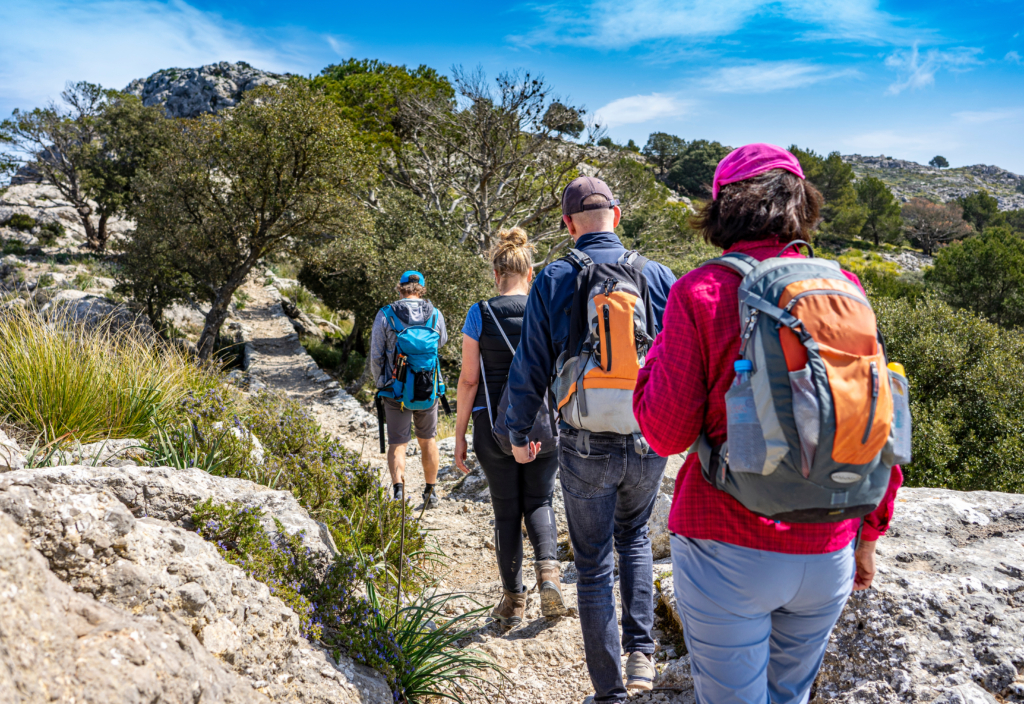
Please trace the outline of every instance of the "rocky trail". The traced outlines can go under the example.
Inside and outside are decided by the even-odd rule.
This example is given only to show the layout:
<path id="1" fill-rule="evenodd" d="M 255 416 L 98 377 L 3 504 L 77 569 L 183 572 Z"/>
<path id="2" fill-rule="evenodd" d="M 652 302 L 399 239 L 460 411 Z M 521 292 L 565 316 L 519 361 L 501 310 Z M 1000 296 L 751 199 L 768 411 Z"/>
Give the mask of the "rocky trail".
<path id="1" fill-rule="evenodd" d="M 879 543 L 878 574 L 873 589 L 853 595 L 834 633 L 811 702 L 928 702 L 955 704 L 989 704 L 1024 701 L 1024 507 L 1024 497 L 986 492 L 964 493 L 938 489 L 902 489 L 890 534 Z M 380 469 L 382 481 L 388 482 L 384 458 L 378 451 L 375 418 L 312 366 L 277 301 L 275 288 L 250 290 L 253 300 L 241 317 L 253 334 L 253 373 L 259 380 L 309 404 L 323 426 Z M 591 692 L 578 618 L 574 614 L 550 621 L 540 614 L 538 596 L 531 590 L 524 625 L 505 633 L 490 624 L 476 632 L 474 643 L 506 669 L 509 680 L 502 688 L 510 703 L 578 704 Z M 492 541 L 493 521 L 486 481 L 478 468 L 465 478 L 453 465 L 454 438 L 441 439 L 440 506 L 425 512 L 423 522 L 443 559 L 435 566 L 438 591 L 464 593 L 483 605 L 492 606 L 501 594 Z M 650 527 L 655 538 L 655 571 L 659 677 L 654 692 L 631 695 L 630 702 L 694 703 L 695 699 L 679 619 L 675 608 L 665 523 L 673 482 L 683 460 L 672 457 Z M 555 502 L 566 605 L 576 605 L 575 567 L 571 561 L 561 492 L 556 489 Z M 423 478 L 417 447 L 411 442 L 407 458 L 406 481 L 411 510 L 420 513 Z M 466 610 L 474 606 L 467 598 L 452 606 Z M 523 576 L 528 587 L 535 586 L 531 568 Z"/>

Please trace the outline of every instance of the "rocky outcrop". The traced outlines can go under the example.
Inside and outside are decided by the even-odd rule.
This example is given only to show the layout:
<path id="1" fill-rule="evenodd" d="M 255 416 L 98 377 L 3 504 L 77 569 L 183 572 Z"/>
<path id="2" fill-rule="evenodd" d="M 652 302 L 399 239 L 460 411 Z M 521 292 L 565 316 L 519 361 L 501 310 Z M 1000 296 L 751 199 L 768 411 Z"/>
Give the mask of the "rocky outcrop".
<path id="1" fill-rule="evenodd" d="M 163 105 L 169 118 L 191 118 L 206 113 L 215 113 L 238 104 L 245 92 L 261 85 L 274 85 L 287 77 L 257 69 L 244 62 L 232 63 L 224 61 L 196 68 L 183 69 L 175 68 L 161 70 L 144 79 L 135 79 L 124 90 L 141 98 L 145 106 Z"/>
<path id="2" fill-rule="evenodd" d="M 842 156 L 843 161 L 851 165 L 857 177 L 873 176 L 885 182 L 896 197 L 904 203 L 915 197 L 922 197 L 943 202 L 968 195 L 983 188 L 999 201 L 999 210 L 1010 210 L 1024 208 L 1024 177 L 995 166 L 977 165 L 948 169 L 940 169 L 910 161 L 881 156 L 864 156 L 856 154 Z"/>
<path id="3" fill-rule="evenodd" d="M 311 544 L 318 543 L 317 527 L 286 492 L 263 490 L 248 482 L 168 469 L 63 467 L 42 470 L 23 470 L 0 475 L 0 509 L 24 530 L 46 562 L 53 585 L 57 578 L 89 603 L 102 602 L 125 643 L 80 641 L 68 661 L 128 658 L 138 672 L 122 670 L 120 687 L 170 686 L 179 675 L 197 689 L 188 696 L 122 696 L 116 691 L 107 698 L 87 701 L 244 701 L 382 703 L 393 699 L 382 678 L 342 656 L 339 661 L 300 636 L 298 616 L 261 584 L 221 558 L 216 547 L 185 527 L 193 505 L 212 492 L 217 501 L 255 502 L 281 518 L 312 533 Z M 146 652 L 157 651 L 165 660 L 183 650 L 197 661 L 165 664 Z M 50 659 L 50 653 L 43 646 L 26 648 L 32 659 Z M 2 635 L 0 644 L 9 654 L 16 643 Z"/>
<path id="4" fill-rule="evenodd" d="M 27 232 L 0 225 L 0 239 L 16 239 L 29 246 L 42 245 L 46 246 L 71 247 L 86 243 L 85 229 L 80 216 L 74 206 L 62 197 L 56 187 L 46 184 L 27 183 L 19 185 L 12 185 L 0 194 L 0 223 L 5 223 L 15 214 L 29 215 L 41 226 L 50 223 L 58 223 L 63 227 L 64 235 L 50 241 L 38 226 Z M 112 216 L 107 223 L 108 236 L 113 240 L 120 239 L 135 226 L 130 221 Z"/>
<path id="5" fill-rule="evenodd" d="M 46 559 L 33 547 L 28 534 L 8 516 L 0 513 L 0 687 L 4 701 L 15 703 L 58 701 L 88 704 L 168 702 L 255 703 L 269 700 L 204 649 L 188 625 L 175 619 L 158 620 L 106 604 L 65 584 L 50 570 Z"/>
<path id="6" fill-rule="evenodd" d="M 999 702 L 1024 702 L 1024 523 L 1024 496 L 997 493 L 902 488 L 890 531 L 878 544 L 878 572 L 872 589 L 852 595 L 834 631 L 814 691 L 812 702 L 871 703 L 922 702 L 940 704 L 995 704 Z M 685 657 L 666 667 L 658 684 L 686 691 L 689 665 Z M 675 625 L 680 627 L 669 572 L 662 573 L 660 598 Z M 670 701 L 692 701 L 692 693 Z"/>
<path id="7" fill-rule="evenodd" d="M 66 289 L 58 292 L 39 312 L 48 320 L 69 320 L 87 327 L 100 327 L 116 332 L 130 331 L 155 338 L 155 331 L 149 321 L 144 315 L 104 297 L 72 289 Z"/>

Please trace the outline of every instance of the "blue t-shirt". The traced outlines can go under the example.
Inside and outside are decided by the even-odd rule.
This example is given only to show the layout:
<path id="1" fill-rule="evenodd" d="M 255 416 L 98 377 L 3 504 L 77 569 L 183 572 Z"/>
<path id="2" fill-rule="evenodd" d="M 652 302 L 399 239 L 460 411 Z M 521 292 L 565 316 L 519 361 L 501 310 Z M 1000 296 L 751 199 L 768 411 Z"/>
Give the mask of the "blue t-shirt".
<path id="1" fill-rule="evenodd" d="M 468 311 L 464 325 L 461 332 L 474 340 L 479 341 L 482 331 L 482 315 L 478 303 L 474 303 Z M 472 409 L 473 412 L 480 410 L 485 410 L 487 406 L 477 406 Z"/>

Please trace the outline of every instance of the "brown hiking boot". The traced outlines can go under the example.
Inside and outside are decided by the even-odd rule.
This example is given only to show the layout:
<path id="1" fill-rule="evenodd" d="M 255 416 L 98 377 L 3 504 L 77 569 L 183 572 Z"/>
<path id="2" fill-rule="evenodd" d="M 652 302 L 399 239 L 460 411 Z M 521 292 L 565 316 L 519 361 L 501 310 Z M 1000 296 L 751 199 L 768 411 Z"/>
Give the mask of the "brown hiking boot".
<path id="1" fill-rule="evenodd" d="M 517 593 L 511 592 L 507 589 L 503 589 L 503 596 L 492 612 L 490 616 L 504 628 L 512 628 L 517 626 L 522 622 L 525 610 L 527 599 L 527 592 Z"/>
<path id="2" fill-rule="evenodd" d="M 543 560 L 534 562 L 538 591 L 540 595 L 542 614 L 546 617 L 566 616 L 567 612 L 560 589 L 561 565 L 557 560 Z"/>

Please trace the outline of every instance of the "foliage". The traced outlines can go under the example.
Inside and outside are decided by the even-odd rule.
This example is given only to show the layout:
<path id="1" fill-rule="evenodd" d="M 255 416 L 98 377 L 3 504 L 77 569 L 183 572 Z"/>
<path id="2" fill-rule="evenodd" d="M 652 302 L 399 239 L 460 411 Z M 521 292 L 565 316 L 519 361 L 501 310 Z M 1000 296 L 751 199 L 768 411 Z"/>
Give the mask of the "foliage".
<path id="1" fill-rule="evenodd" d="M 357 142 L 339 107 L 301 81 L 293 82 L 254 89 L 226 116 L 207 115 L 181 125 L 172 136 L 171 145 L 140 185 L 137 229 L 126 248 L 126 260 L 133 265 L 122 267 L 122 285 L 156 312 L 169 302 L 190 296 L 211 305 L 198 344 L 200 358 L 209 359 L 233 295 L 259 260 L 319 239 L 326 232 L 361 228 L 361 208 L 354 194 L 369 188 L 371 160 Z M 159 281 L 170 281 L 165 289 Z"/>
<path id="2" fill-rule="evenodd" d="M 858 277 L 871 299 L 882 298 L 904 299 L 913 302 L 920 300 L 928 293 L 928 287 L 921 279 L 920 273 L 898 274 L 870 267 L 865 269 L 858 273 Z"/>
<path id="3" fill-rule="evenodd" d="M 932 254 L 938 246 L 965 237 L 971 233 L 971 226 L 963 220 L 961 207 L 956 203 L 937 204 L 921 198 L 915 198 L 902 206 L 902 214 L 904 221 L 904 230 L 913 245 L 922 249 L 925 254 Z"/>
<path id="4" fill-rule="evenodd" d="M 641 153 L 641 148 L 635 142 L 631 137 L 627 143 L 624 147 L 624 149 L 637 153 Z"/>
<path id="5" fill-rule="evenodd" d="M 376 212 L 371 234 L 351 233 L 333 238 L 305 252 L 306 263 L 298 279 L 332 308 L 351 310 L 355 321 L 344 351 L 356 350 L 365 356 L 367 352 L 364 336 L 368 336 L 378 309 L 397 298 L 395 288 L 399 274 L 406 269 L 420 270 L 428 280 L 427 296 L 444 314 L 450 338 L 457 338 L 470 304 L 493 294 L 493 280 L 486 263 L 476 253 L 476 243 L 460 243 L 460 228 L 452 215 L 432 209 L 407 191 L 388 189 L 379 194 L 383 208 Z M 441 351 L 448 360 L 458 359 L 460 351 L 457 339 Z"/>
<path id="6" fill-rule="evenodd" d="M 1003 227 L 989 227 L 980 235 L 946 246 L 937 253 L 933 269 L 927 273 L 927 279 L 937 285 L 944 299 L 954 307 L 970 309 L 1003 326 L 1024 326 L 1024 238 Z"/>
<path id="7" fill-rule="evenodd" d="M 392 164 L 383 166 L 388 183 L 413 193 L 431 210 L 451 215 L 450 224 L 458 228 L 460 242 L 471 242 L 479 253 L 488 249 L 497 230 L 519 226 L 536 233 L 535 240 L 560 239 L 558 209 L 563 188 L 575 175 L 598 133 L 592 130 L 581 143 L 562 139 L 561 125 L 544 121 L 552 105 L 558 104 L 562 112 L 574 111 L 583 117 L 584 109 L 567 105 L 554 98 L 551 86 L 527 72 L 499 73 L 493 88 L 480 69 L 470 74 L 458 67 L 452 71 L 457 101 L 446 99 L 426 100 L 411 94 L 401 104 L 402 119 L 417 126 Z"/>
<path id="8" fill-rule="evenodd" d="M 906 483 L 911 486 L 937 486 L 960 490 L 1024 491 L 1024 334 L 1016 330 L 1004 330 L 971 311 L 957 310 L 931 297 L 917 302 L 882 298 L 873 302 L 890 359 L 903 363 L 908 373 L 913 423 L 913 462 L 906 469 Z"/>
<path id="9" fill-rule="evenodd" d="M 404 142 L 416 128 L 401 107 L 412 99 L 429 102 L 451 102 L 454 98 L 454 91 L 448 79 L 424 64 L 413 70 L 376 60 L 349 59 L 345 62 L 326 67 L 312 82 L 315 89 L 320 90 L 333 102 L 341 108 L 343 118 L 351 122 L 358 130 L 359 138 L 384 159 L 402 152 Z"/>
<path id="10" fill-rule="evenodd" d="M 949 167 L 949 162 L 945 157 L 937 155 L 929 161 L 929 165 L 935 168 L 939 168 L 940 169 Z"/>
<path id="11" fill-rule="evenodd" d="M 863 251 L 857 248 L 851 248 L 837 257 L 842 268 L 859 276 L 867 271 L 875 271 L 897 276 L 901 270 L 895 262 L 885 260 L 878 252 Z"/>
<path id="12" fill-rule="evenodd" d="M 37 237 L 41 244 L 48 246 L 55 244 L 57 240 L 66 236 L 66 231 L 63 225 L 57 221 L 51 221 L 40 224 L 39 228 L 39 233 Z"/>
<path id="13" fill-rule="evenodd" d="M 598 139 L 597 144 L 599 146 L 611 149 L 619 149 L 620 147 L 614 141 L 611 137 L 603 136 Z"/>
<path id="14" fill-rule="evenodd" d="M 682 154 L 686 148 L 687 143 L 679 137 L 662 132 L 655 132 L 650 135 L 642 151 L 647 158 L 654 163 L 658 170 L 659 175 L 664 175 L 670 167 Z"/>
<path id="15" fill-rule="evenodd" d="M 342 349 L 336 346 L 328 339 L 321 339 L 314 337 L 305 337 L 301 339 L 301 343 L 305 350 L 322 369 L 335 370 L 339 368 L 345 363 L 346 359 Z"/>
<path id="16" fill-rule="evenodd" d="M 342 318 L 339 313 L 325 304 L 320 299 L 307 289 L 301 286 L 290 286 L 279 288 L 281 295 L 289 299 L 303 312 L 317 316 L 326 320 L 346 331 L 351 329 L 352 321 L 346 318 Z"/>
<path id="17" fill-rule="evenodd" d="M 874 177 L 866 177 L 857 182 L 855 186 L 858 203 L 864 208 L 866 216 L 860 235 L 872 238 L 876 246 L 883 242 L 896 242 L 901 236 L 902 221 L 900 205 L 884 182 Z"/>
<path id="18" fill-rule="evenodd" d="M 1024 209 L 1016 209 L 1018 210 L 1004 211 L 1003 214 L 1006 226 L 1018 234 L 1024 235 Z"/>
<path id="19" fill-rule="evenodd" d="M 681 189 L 691 196 L 703 198 L 710 196 L 711 186 L 718 163 L 732 150 L 718 142 L 700 139 L 689 143 L 680 155 L 673 163 L 667 174 L 666 183 L 674 188 Z"/>
<path id="20" fill-rule="evenodd" d="M 28 231 L 32 229 L 37 225 L 36 220 L 27 214 L 19 213 L 14 213 L 4 224 L 5 226 L 11 228 L 23 231 Z"/>
<path id="21" fill-rule="evenodd" d="M 554 101 L 548 107 L 541 122 L 546 127 L 559 135 L 566 135 L 572 138 L 577 138 L 583 133 L 585 126 L 581 110 L 576 108 L 564 105 L 560 102 Z"/>
<path id="22" fill-rule="evenodd" d="M 188 394 L 200 392 L 217 383 L 217 376 L 210 371 L 196 366 L 172 349 L 151 347 L 148 341 L 128 333 L 116 333 L 111 330 L 91 330 L 69 319 L 59 319 L 47 323 L 32 313 L 15 309 L 0 317 L 0 408 L 14 421 L 31 427 L 49 440 L 68 433 L 79 441 L 87 443 L 110 438 L 145 438 L 152 425 L 170 418 L 179 402 Z"/>
<path id="23" fill-rule="evenodd" d="M 852 166 L 843 161 L 838 151 L 831 152 L 826 156 L 819 155 L 812 150 L 803 150 L 794 145 L 788 149 L 798 158 L 806 179 L 820 191 L 825 202 L 821 212 L 823 231 L 848 236 L 855 236 L 859 234 L 867 217 L 866 209 L 858 201 L 858 192 L 853 183 L 854 174 Z"/>
<path id="24" fill-rule="evenodd" d="M 978 190 L 968 195 L 955 200 L 963 210 L 963 219 L 973 227 L 976 232 L 983 232 L 987 227 L 1003 225 L 1006 219 L 999 210 L 998 200 L 983 190 Z"/>

